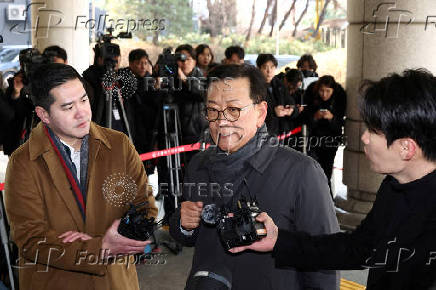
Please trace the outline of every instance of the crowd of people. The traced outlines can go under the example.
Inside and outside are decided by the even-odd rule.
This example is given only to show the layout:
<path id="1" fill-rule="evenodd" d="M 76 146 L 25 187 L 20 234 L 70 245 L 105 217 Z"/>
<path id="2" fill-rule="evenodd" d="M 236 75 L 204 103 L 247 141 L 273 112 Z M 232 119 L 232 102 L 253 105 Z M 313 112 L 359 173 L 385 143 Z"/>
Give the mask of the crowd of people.
<path id="1" fill-rule="evenodd" d="M 167 214 L 170 235 L 180 245 L 195 247 L 191 270 L 186 280 L 186 290 L 223 289 L 339 289 L 339 270 L 369 268 L 368 289 L 432 289 L 436 288 L 435 231 L 436 144 L 433 132 L 436 127 L 436 82 L 434 76 L 425 70 L 407 70 L 363 85 L 361 115 L 367 128 L 361 138 L 372 169 L 387 176 L 380 187 L 373 209 L 354 232 L 340 232 L 329 185 L 334 157 L 339 146 L 344 143 L 343 128 L 347 97 L 343 87 L 330 75 L 318 76 L 316 63 L 311 55 L 302 55 L 295 68 L 277 74 L 278 60 L 271 54 L 259 54 L 255 65 L 244 64 L 244 49 L 236 45 L 227 48 L 221 64 L 215 63 L 212 49 L 206 43 L 195 48 L 188 44 L 178 46 L 173 54 L 160 57 L 154 66 L 145 50 L 136 48 L 129 53 L 129 67 L 120 69 L 120 50 L 118 45 L 106 44 L 105 48 L 96 45 L 94 63 L 81 76 L 67 61 L 65 50 L 56 46 L 47 48 L 42 54 L 49 62 L 30 68 L 28 55 L 39 53 L 33 49 L 23 51 L 19 60 L 22 68 L 10 82 L 9 88 L 1 97 L 1 143 L 10 157 L 6 175 L 4 200 L 12 240 L 18 245 L 19 289 L 140 289 L 134 263 L 137 255 L 147 253 L 151 241 L 121 234 L 120 223 L 128 227 L 140 221 L 129 210 L 132 204 L 146 209 L 142 220 L 153 221 L 157 214 L 154 198 L 146 177 L 158 167 L 159 183 L 166 182 L 169 171 L 163 157 L 142 163 L 139 153 L 165 148 L 162 108 L 170 103 L 179 109 L 182 145 L 200 141 L 212 144 L 202 152 L 185 154 L 182 199 Z M 308 126 L 308 136 L 287 134 L 299 126 Z"/>
<path id="2" fill-rule="evenodd" d="M 119 68 L 122 53 L 118 45 L 113 44 L 113 70 L 120 74 L 132 73 L 136 79 L 136 89 L 126 94 L 122 93 L 118 99 L 118 91 L 111 89 L 113 97 L 110 127 L 130 136 L 139 154 L 165 148 L 163 136 L 162 104 L 166 102 L 173 102 L 178 105 L 181 131 L 180 140 L 182 144 L 191 144 L 199 141 L 208 141 L 207 124 L 204 101 L 206 93 L 200 81 L 196 82 L 191 80 L 206 78 L 211 70 L 218 65 L 212 50 L 207 44 L 201 44 L 196 47 L 186 44 L 177 47 L 173 53 L 184 56 L 177 60 L 177 70 L 172 81 L 173 90 L 158 90 L 149 79 L 158 77 L 158 66 L 153 64 L 146 51 L 140 48 L 131 50 L 128 56 L 129 66 L 125 68 Z M 268 83 L 267 94 L 268 111 L 266 122 L 268 132 L 273 135 L 286 134 L 306 124 L 309 132 L 307 136 L 297 133 L 286 137 L 281 143 L 299 151 L 305 151 L 320 163 L 329 180 L 332 174 L 333 162 L 338 146 L 343 144 L 342 132 L 346 103 L 345 90 L 330 76 L 324 76 L 318 79 L 317 65 L 312 56 L 308 54 L 301 56 L 295 69 L 286 68 L 285 72 L 277 73 L 278 60 L 271 54 L 259 54 L 255 64 Z M 1 91 L 0 101 L 2 105 L 0 143 L 5 154 L 9 155 L 28 139 L 30 131 L 38 123 L 27 85 L 30 74 L 25 72 L 25 55 L 36 49 L 26 49 L 21 52 L 20 57 L 21 70 L 11 79 L 5 92 Z M 108 126 L 108 104 L 105 94 L 108 90 L 101 84 L 107 70 L 102 52 L 96 45 L 94 63 L 82 74 L 86 84 L 86 91 L 90 99 L 92 111 L 92 120 L 102 126 Z M 244 64 L 245 51 L 241 46 L 231 46 L 226 49 L 222 64 Z M 44 49 L 43 55 L 49 56 L 51 61 L 67 64 L 67 55 L 65 50 L 57 45 Z M 165 165 L 160 166 L 157 160 L 143 162 L 148 174 L 152 174 L 156 165 L 163 174 Z M 183 161 L 187 164 L 194 153 L 185 153 Z"/>

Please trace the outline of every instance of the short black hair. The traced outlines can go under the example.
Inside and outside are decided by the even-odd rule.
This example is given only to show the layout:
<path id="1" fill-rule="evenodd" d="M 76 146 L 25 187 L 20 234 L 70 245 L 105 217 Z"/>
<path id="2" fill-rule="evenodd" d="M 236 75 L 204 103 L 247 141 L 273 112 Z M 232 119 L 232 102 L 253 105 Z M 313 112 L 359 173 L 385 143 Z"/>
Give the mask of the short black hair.
<path id="1" fill-rule="evenodd" d="M 406 70 L 400 75 L 395 73 L 383 78 L 379 81 L 365 81 L 361 88 L 362 99 L 360 105 L 360 110 L 363 120 L 370 131 L 378 133 L 383 133 L 386 137 L 388 146 L 392 145 L 395 140 L 403 138 L 410 138 L 414 140 L 422 150 L 425 158 L 431 161 L 436 161 L 436 140 L 435 136 L 436 128 L 436 80 L 430 72 L 424 69 L 415 69 L 411 70 Z"/>
<path id="2" fill-rule="evenodd" d="M 228 79 L 244 78 L 248 78 L 250 85 L 250 97 L 253 101 L 253 103 L 258 104 L 266 100 L 267 90 L 267 85 L 264 77 L 262 73 L 255 67 L 251 65 L 223 64 L 225 65 L 218 65 L 211 69 L 208 75 L 209 85 L 216 81 Z"/>
<path id="3" fill-rule="evenodd" d="M 312 55 L 310 54 L 305 54 L 301 56 L 297 63 L 297 68 L 302 68 L 305 61 L 309 63 L 309 67 L 315 72 L 316 71 L 318 67 Z"/>
<path id="4" fill-rule="evenodd" d="M 211 55 L 211 59 L 210 64 L 213 63 L 214 57 L 214 55 L 210 47 L 206 44 L 200 44 L 195 48 L 196 56 L 196 60 L 198 63 L 198 56 L 203 53 L 205 49 L 209 49 L 210 55 Z"/>
<path id="5" fill-rule="evenodd" d="M 49 92 L 54 88 L 60 86 L 70 80 L 78 79 L 84 84 L 82 77 L 80 75 L 72 66 L 64 64 L 58 63 L 51 63 L 47 64 L 44 64 L 37 68 L 33 73 L 31 79 L 31 83 L 32 101 L 35 106 L 40 106 L 46 110 L 46 111 L 50 112 L 50 106 L 54 103 L 55 99 Z"/>
<path id="6" fill-rule="evenodd" d="M 261 68 L 262 65 L 269 61 L 271 61 L 274 65 L 276 68 L 278 65 L 278 63 L 276 58 L 271 54 L 259 54 L 256 60 L 256 64 L 258 68 Z"/>
<path id="7" fill-rule="evenodd" d="M 288 83 L 296 85 L 299 82 L 303 82 L 303 77 L 302 73 L 299 70 L 295 69 L 288 69 L 286 72 L 285 77 Z"/>
<path id="8" fill-rule="evenodd" d="M 315 92 L 319 91 L 319 90 L 322 85 L 328 88 L 333 88 L 331 89 L 336 90 L 337 89 L 339 85 L 336 81 L 333 76 L 329 75 L 324 75 L 317 80 L 313 87 Z"/>
<path id="9" fill-rule="evenodd" d="M 129 56 L 128 55 L 129 62 L 134 62 L 134 61 L 142 59 L 144 57 L 146 57 L 148 60 L 148 55 L 146 51 L 143 49 L 142 49 L 138 48 L 140 49 L 135 49 L 130 51 Z"/>
<path id="10" fill-rule="evenodd" d="M 183 50 L 187 51 L 194 60 L 196 59 L 196 53 L 192 46 L 189 44 L 185 44 L 178 46 L 175 51 L 175 53 L 179 53 Z"/>
<path id="11" fill-rule="evenodd" d="M 233 54 L 237 54 L 239 58 L 239 59 L 243 60 L 245 56 L 245 53 L 243 48 L 239 46 L 229 46 L 231 47 L 227 47 L 225 51 L 225 56 L 228 60 L 229 59 L 231 58 Z"/>
<path id="12" fill-rule="evenodd" d="M 52 56 L 58 57 L 64 60 L 65 61 L 67 61 L 67 54 L 66 50 L 56 45 L 51 46 L 47 47 L 46 47 L 43 52 L 43 55 L 49 56 L 54 57 Z"/>

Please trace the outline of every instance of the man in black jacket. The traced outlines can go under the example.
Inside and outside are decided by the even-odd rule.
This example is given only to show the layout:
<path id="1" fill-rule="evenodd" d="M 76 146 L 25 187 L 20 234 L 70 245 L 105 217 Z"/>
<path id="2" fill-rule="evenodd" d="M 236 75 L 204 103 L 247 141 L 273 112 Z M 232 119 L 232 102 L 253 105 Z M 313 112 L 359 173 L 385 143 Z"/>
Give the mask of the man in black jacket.
<path id="1" fill-rule="evenodd" d="M 376 82 L 369 82 L 363 86 L 364 94 L 361 109 L 362 117 L 368 129 L 362 135 L 365 153 L 370 162 L 373 171 L 387 175 L 380 187 L 373 207 L 361 224 L 354 232 L 319 236 L 298 231 L 283 229 L 271 212 L 271 219 L 265 212 L 257 220 L 264 222 L 268 233 L 267 237 L 247 247 L 235 248 L 230 251 L 236 253 L 248 249 L 265 252 L 272 251 L 277 267 L 296 267 L 307 270 L 328 269 L 370 269 L 367 285 L 368 290 L 436 289 L 436 141 L 434 134 L 436 127 L 436 79 L 426 70 L 407 70 L 401 75 L 393 74 Z"/>
<path id="2" fill-rule="evenodd" d="M 328 192 L 327 180 L 318 164 L 313 160 L 289 148 L 277 146 L 279 140 L 269 136 L 264 123 L 267 114 L 266 91 L 266 83 L 260 71 L 253 66 L 241 65 L 221 65 L 213 69 L 209 75 L 211 82 L 208 89 L 206 115 L 211 136 L 216 145 L 194 156 L 186 171 L 183 187 L 183 196 L 185 200 L 170 219 L 170 234 L 179 242 L 186 246 L 195 246 L 195 252 L 186 288 L 190 290 L 215 289 L 263 289 L 338 289 L 338 280 L 336 271 L 305 272 L 292 268 L 284 270 L 275 268 L 273 255 L 253 252 L 234 255 L 225 250 L 215 227 L 211 226 L 200 220 L 200 214 L 204 206 L 212 204 L 234 208 L 239 199 L 256 199 L 261 209 L 271 213 L 281 227 L 291 230 L 304 230 L 316 234 L 329 234 L 339 230 L 332 202 Z"/>

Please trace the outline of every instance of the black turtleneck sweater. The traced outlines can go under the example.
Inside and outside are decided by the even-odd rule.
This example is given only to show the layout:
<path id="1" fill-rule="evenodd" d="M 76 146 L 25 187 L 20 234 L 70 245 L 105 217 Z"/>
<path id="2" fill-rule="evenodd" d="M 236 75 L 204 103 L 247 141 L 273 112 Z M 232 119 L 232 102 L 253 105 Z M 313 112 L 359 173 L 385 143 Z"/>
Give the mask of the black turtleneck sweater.
<path id="1" fill-rule="evenodd" d="M 406 289 L 436 289 L 436 171 L 419 179 L 405 184 L 401 184 L 391 176 L 387 176 L 380 186 L 373 208 L 357 229 L 351 233 L 341 233 L 323 236 L 313 236 L 300 232 L 280 231 L 273 253 L 278 267 L 291 266 L 303 269 L 355 269 L 370 268 L 367 285 L 367 289 L 399 290 Z"/>

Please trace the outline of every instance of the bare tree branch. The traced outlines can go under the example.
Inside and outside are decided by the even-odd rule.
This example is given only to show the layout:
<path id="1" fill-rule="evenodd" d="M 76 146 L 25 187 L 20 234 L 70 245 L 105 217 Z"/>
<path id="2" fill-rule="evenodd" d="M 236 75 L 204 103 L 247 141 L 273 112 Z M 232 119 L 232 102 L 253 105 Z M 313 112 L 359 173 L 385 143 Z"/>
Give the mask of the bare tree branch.
<path id="1" fill-rule="evenodd" d="M 253 0 L 252 11 L 252 13 L 250 23 L 246 37 L 245 42 L 246 43 L 250 40 L 251 36 L 252 27 L 254 22 L 255 16 L 255 6 L 256 0 Z"/>
<path id="2" fill-rule="evenodd" d="M 307 0 L 306 3 L 305 9 L 303 10 L 295 24 L 294 30 L 292 34 L 292 37 L 295 37 L 296 35 L 297 29 L 304 16 L 307 12 L 309 4 L 309 0 Z"/>
<path id="3" fill-rule="evenodd" d="M 268 12 L 271 6 L 273 0 L 267 0 L 267 6 L 265 10 L 263 19 L 262 20 L 261 25 L 257 33 L 257 34 L 261 34 L 263 29 L 266 22 L 266 20 L 268 16 Z"/>
<path id="4" fill-rule="evenodd" d="M 271 28 L 269 35 L 269 37 L 272 37 L 274 27 L 276 23 L 277 17 L 277 12 L 278 0 L 274 0 L 274 6 L 272 11 Z"/>
<path id="5" fill-rule="evenodd" d="M 279 32 L 282 29 L 286 21 L 290 15 L 293 10 L 295 10 L 295 5 L 297 0 L 293 0 L 293 2 L 290 8 L 286 13 L 284 16 L 282 21 L 279 27 Z"/>

